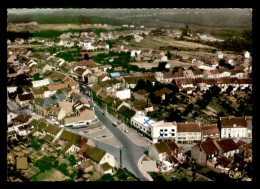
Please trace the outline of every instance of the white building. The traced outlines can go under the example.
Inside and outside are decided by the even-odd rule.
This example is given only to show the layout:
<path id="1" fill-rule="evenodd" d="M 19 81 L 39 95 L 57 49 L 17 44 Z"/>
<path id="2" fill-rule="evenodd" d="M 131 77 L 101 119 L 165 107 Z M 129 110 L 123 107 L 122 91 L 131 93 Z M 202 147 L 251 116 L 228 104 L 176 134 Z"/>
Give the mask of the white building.
<path id="1" fill-rule="evenodd" d="M 33 87 L 40 87 L 45 86 L 50 84 L 50 83 L 49 79 L 44 79 L 42 80 L 32 81 Z"/>
<path id="2" fill-rule="evenodd" d="M 136 57 L 134 56 L 140 55 L 141 51 L 142 50 L 132 50 L 131 53 L 131 57 Z"/>
<path id="3" fill-rule="evenodd" d="M 184 123 L 177 123 L 177 134 L 176 141 L 179 143 L 187 143 L 191 144 L 193 143 L 200 142 L 201 140 L 201 132 L 200 123 L 196 122 L 192 123 L 193 122 L 187 123 L 188 122 Z"/>
<path id="4" fill-rule="evenodd" d="M 158 143 L 157 142 L 162 140 L 163 139 L 175 139 L 177 130 L 177 126 L 175 122 L 166 122 L 162 121 L 156 122 L 148 117 L 143 115 L 137 114 L 135 116 L 131 118 L 131 125 L 136 128 L 140 132 L 150 141 L 154 143 Z"/>
<path id="5" fill-rule="evenodd" d="M 221 138 L 246 138 L 247 136 L 247 124 L 246 117 L 223 117 L 219 118 L 219 124 L 218 126 L 220 130 Z"/>
<path id="6" fill-rule="evenodd" d="M 130 89 L 125 89 L 127 90 L 117 91 L 116 92 L 116 97 L 122 100 L 128 99 L 132 97 L 131 96 Z"/>
<path id="7" fill-rule="evenodd" d="M 250 58 L 250 54 L 247 50 L 244 55 L 245 58 Z"/>

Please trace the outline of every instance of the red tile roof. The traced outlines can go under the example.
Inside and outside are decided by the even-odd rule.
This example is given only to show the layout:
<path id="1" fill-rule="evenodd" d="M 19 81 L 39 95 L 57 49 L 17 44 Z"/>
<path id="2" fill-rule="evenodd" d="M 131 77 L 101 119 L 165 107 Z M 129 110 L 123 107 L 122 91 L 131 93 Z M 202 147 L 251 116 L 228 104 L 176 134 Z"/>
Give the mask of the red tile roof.
<path id="1" fill-rule="evenodd" d="M 177 123 L 177 131 L 180 132 L 201 132 L 201 129 L 198 123 L 194 122 L 195 123 L 189 122 L 191 123 Z"/>
<path id="2" fill-rule="evenodd" d="M 233 160 L 223 156 L 223 157 L 218 158 L 218 162 L 224 165 L 229 166 L 232 162 Z"/>
<path id="3" fill-rule="evenodd" d="M 219 118 L 220 120 L 221 129 L 222 128 L 233 128 L 236 124 L 236 127 L 247 127 L 247 123 L 245 117 L 223 117 Z"/>
<path id="4" fill-rule="evenodd" d="M 204 151 L 206 154 L 206 155 L 210 155 L 213 154 L 218 151 L 218 149 L 214 142 L 211 140 L 206 141 L 202 142 L 200 146 L 201 146 L 201 147 Z"/>
<path id="5" fill-rule="evenodd" d="M 25 94 L 23 95 L 18 95 L 18 97 L 20 101 L 24 101 L 32 99 L 31 94 Z"/>
<path id="6" fill-rule="evenodd" d="M 234 139 L 222 139 L 218 141 L 216 141 L 217 143 L 221 148 L 221 150 L 222 148 L 224 152 L 228 152 L 230 151 L 237 150 L 238 148 L 237 144 L 232 140 Z"/>
<path id="7" fill-rule="evenodd" d="M 201 129 L 203 135 L 204 135 L 219 134 L 219 130 L 217 126 L 217 124 L 213 124 L 213 125 L 202 126 Z"/>

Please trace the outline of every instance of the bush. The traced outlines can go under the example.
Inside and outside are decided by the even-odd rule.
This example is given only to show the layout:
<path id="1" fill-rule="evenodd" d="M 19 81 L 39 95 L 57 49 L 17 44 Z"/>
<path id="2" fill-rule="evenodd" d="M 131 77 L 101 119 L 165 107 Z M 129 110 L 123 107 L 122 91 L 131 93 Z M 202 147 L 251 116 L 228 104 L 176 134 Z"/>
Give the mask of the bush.
<path id="1" fill-rule="evenodd" d="M 111 174 L 104 174 L 100 179 L 100 181 L 114 181 L 114 179 Z"/>

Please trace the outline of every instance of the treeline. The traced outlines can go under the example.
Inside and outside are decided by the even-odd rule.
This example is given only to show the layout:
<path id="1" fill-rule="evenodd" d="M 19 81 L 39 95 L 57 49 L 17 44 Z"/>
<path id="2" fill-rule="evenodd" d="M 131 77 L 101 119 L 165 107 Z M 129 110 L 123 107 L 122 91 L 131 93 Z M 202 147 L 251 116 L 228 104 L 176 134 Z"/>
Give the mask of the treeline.
<path id="1" fill-rule="evenodd" d="M 58 30 L 47 30 L 37 31 L 32 33 L 28 32 L 20 32 L 8 31 L 7 34 L 7 39 L 9 39 L 12 41 L 14 41 L 15 38 L 20 38 L 27 39 L 30 37 L 50 38 L 56 38 L 63 34 L 63 33 L 67 33 L 69 32 L 73 33 L 78 32 L 92 32 L 99 36 L 101 32 L 108 32 L 108 30 L 101 28 L 90 28 L 88 29 L 71 29 L 62 31 Z"/>
<path id="2" fill-rule="evenodd" d="M 124 24 L 121 20 L 117 19 L 102 17 L 95 16 L 77 15 L 60 15 L 54 14 L 56 15 L 49 13 L 51 14 L 45 15 L 47 14 L 32 14 L 16 15 L 14 14 L 8 15 L 8 23 L 23 23 L 36 22 L 39 24 L 96 24 L 106 24 L 116 26 Z"/>
<path id="3" fill-rule="evenodd" d="M 216 49 L 200 48 L 190 48 L 184 47 L 168 46 L 161 46 L 160 45 L 159 50 L 166 50 L 170 51 L 168 50 L 184 51 L 190 51 L 188 52 L 195 51 L 202 51 L 206 52 L 215 53 L 216 51 Z M 193 40 L 192 42 L 194 42 Z"/>

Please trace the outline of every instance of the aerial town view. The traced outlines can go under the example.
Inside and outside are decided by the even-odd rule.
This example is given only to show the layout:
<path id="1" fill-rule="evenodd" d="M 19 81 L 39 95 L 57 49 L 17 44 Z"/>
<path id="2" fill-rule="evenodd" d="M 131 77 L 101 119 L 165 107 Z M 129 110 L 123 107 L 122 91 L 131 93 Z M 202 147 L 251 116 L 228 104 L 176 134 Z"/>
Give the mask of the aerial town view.
<path id="1" fill-rule="evenodd" d="M 63 181 L 74 182 L 103 181 L 180 181 L 182 182 L 217 181 L 234 182 L 241 181 L 253 181 L 252 137 L 253 103 L 252 70 L 252 9 L 248 8 L 197 9 L 185 8 L 151 9 L 102 9 L 92 8 L 62 9 L 40 8 L 22 9 L 9 8 L 7 12 L 7 85 L 7 100 L 7 182 Z"/>

